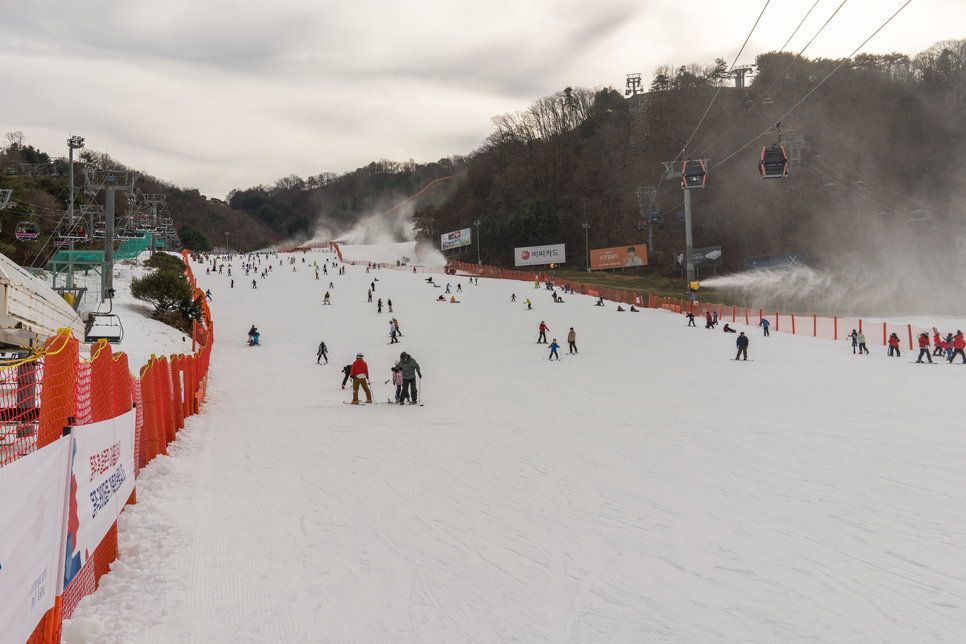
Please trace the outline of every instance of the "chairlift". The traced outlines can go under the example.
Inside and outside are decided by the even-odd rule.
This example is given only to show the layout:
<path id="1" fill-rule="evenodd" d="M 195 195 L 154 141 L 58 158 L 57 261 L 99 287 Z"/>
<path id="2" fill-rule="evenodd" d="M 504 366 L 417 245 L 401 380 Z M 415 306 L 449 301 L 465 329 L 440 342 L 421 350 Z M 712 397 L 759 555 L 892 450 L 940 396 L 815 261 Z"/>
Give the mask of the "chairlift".
<path id="1" fill-rule="evenodd" d="M 21 241 L 31 241 L 37 239 L 39 235 L 39 232 L 37 224 L 28 221 L 24 221 L 17 224 L 15 231 L 15 237 Z"/>
<path id="2" fill-rule="evenodd" d="M 704 187 L 707 172 L 703 160 L 686 160 L 682 172 L 682 183 L 685 190 L 699 189 Z"/>
<path id="3" fill-rule="evenodd" d="M 766 94 L 761 100 L 762 104 L 769 105 L 774 103 L 773 99 L 771 98 Z"/>
<path id="4" fill-rule="evenodd" d="M 138 231 L 132 228 L 125 228 L 115 233 L 115 237 L 119 239 L 140 239 L 144 237 L 144 233 Z"/>
<path id="5" fill-rule="evenodd" d="M 932 219 L 932 215 L 927 211 L 922 209 L 918 209 L 908 214 L 907 217 L 910 221 L 929 221 Z"/>
<path id="6" fill-rule="evenodd" d="M 102 339 L 106 340 L 111 344 L 118 344 L 122 341 L 124 333 L 120 318 L 117 314 L 109 313 L 105 313 L 91 312 L 85 325 L 85 343 L 94 343 Z"/>
<path id="7" fill-rule="evenodd" d="M 777 144 L 769 148 L 763 148 L 759 164 L 759 172 L 762 179 L 779 179 L 784 178 L 787 174 L 788 166 L 786 153 L 782 145 Z"/>

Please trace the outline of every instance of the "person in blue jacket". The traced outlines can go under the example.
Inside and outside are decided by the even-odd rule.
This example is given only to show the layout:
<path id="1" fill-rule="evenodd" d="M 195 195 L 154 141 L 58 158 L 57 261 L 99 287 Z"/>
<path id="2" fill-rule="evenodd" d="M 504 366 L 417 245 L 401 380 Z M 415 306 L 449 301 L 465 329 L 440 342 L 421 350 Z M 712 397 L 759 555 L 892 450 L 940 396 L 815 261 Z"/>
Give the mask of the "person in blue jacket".
<path id="1" fill-rule="evenodd" d="M 549 346 L 550 351 L 550 355 L 549 359 L 552 360 L 555 356 L 558 361 L 560 360 L 557 350 L 559 346 L 555 338 Z"/>
<path id="2" fill-rule="evenodd" d="M 769 329 L 770 323 L 768 319 L 762 318 L 758 326 L 761 326 L 763 330 L 763 337 L 769 337 Z"/>
<path id="3" fill-rule="evenodd" d="M 742 357 L 743 353 L 743 359 L 747 361 L 747 350 L 749 343 L 749 338 L 742 331 L 736 341 L 736 343 L 738 350 L 735 360 L 737 360 Z"/>

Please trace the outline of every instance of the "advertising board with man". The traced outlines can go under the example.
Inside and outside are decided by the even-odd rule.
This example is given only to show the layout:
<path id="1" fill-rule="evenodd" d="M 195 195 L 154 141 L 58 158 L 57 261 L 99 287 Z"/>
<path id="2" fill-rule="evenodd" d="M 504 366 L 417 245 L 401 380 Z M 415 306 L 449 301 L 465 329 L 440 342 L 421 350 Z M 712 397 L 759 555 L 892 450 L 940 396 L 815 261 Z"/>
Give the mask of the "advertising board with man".
<path id="1" fill-rule="evenodd" d="M 590 251 L 591 265 L 591 270 L 600 270 L 616 268 L 626 268 L 647 265 L 647 246 L 636 247 L 632 245 L 605 249 L 594 249 Z"/>

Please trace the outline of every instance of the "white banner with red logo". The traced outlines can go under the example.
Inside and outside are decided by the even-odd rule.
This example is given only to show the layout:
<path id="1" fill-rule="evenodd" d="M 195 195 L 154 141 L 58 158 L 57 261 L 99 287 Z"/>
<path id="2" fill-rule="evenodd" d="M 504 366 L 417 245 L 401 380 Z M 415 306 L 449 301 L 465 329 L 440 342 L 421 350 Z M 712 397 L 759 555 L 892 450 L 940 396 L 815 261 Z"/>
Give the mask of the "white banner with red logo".
<path id="1" fill-rule="evenodd" d="M 65 581 L 69 583 L 93 554 L 94 550 L 113 525 L 135 487 L 134 451 L 135 433 L 135 409 L 107 421 L 73 427 L 74 447 L 72 458 L 69 507 L 65 550 L 67 554 Z"/>
<path id="2" fill-rule="evenodd" d="M 563 263 L 566 261 L 565 252 L 565 244 L 554 244 L 556 245 L 537 246 L 531 247 L 515 248 L 514 252 L 515 258 L 515 267 L 524 266 Z"/>
<path id="3" fill-rule="evenodd" d="M 54 606 L 55 599 L 62 587 L 58 583 L 62 576 L 62 568 L 65 509 L 71 437 L 65 437 L 0 469 L 0 644 L 24 644 L 46 612 Z"/>

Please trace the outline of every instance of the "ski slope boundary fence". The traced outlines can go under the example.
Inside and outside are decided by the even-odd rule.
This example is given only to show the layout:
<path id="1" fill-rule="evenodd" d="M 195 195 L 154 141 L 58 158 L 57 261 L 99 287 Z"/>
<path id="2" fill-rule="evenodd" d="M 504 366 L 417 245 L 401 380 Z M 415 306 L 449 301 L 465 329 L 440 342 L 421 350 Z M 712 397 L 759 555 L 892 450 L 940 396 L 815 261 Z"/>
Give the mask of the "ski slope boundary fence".
<path id="1" fill-rule="evenodd" d="M 187 277 L 196 299 L 201 298 L 204 322 L 193 322 L 192 353 L 150 358 L 137 375 L 130 373 L 127 356 L 122 352 L 114 353 L 105 339 L 91 346 L 89 358 L 80 354 L 81 343 L 66 328 L 47 340 L 39 355 L 0 370 L 0 468 L 41 456 L 40 452 L 70 433 L 75 437 L 87 425 L 123 416 L 134 408 L 134 478 L 156 455 L 165 454 L 188 416 L 197 413 L 204 402 L 213 332 L 210 310 L 190 268 L 187 252 L 182 251 Z M 117 523 L 115 514 L 113 526 L 75 571 L 61 594 L 56 574 L 48 575 L 47 596 L 57 589 L 52 608 L 34 618 L 25 598 L 31 595 L 31 578 L 26 578 L 23 584 L 0 583 L 0 644 L 18 644 L 9 628 L 5 635 L 3 625 L 20 624 L 20 631 L 30 633 L 25 644 L 59 644 L 63 620 L 69 618 L 80 599 L 93 592 L 117 556 Z M 68 544 L 69 523 L 77 516 L 76 506 L 63 509 L 63 525 L 54 527 L 63 535 L 58 552 L 49 555 L 64 570 Z M 4 477 L 3 495 L 28 497 L 35 492 Z M 76 464 L 62 473 L 69 490 L 65 498 L 74 499 Z M 0 561 L 0 574 L 9 573 L 11 560 Z M 136 487 L 126 502 L 136 503 Z M 0 516 L 0 520 L 12 526 L 11 516 Z M 11 609 L 18 609 L 21 614 L 11 614 Z M 11 556 L 20 557 L 16 548 Z"/>
<path id="2" fill-rule="evenodd" d="M 581 283 L 569 280 L 559 280 L 544 272 L 536 273 L 503 269 L 497 267 L 450 261 L 446 268 L 417 267 L 418 272 L 456 275 L 477 276 L 533 282 L 538 289 L 549 280 L 557 287 L 566 287 L 569 292 L 602 298 L 606 301 L 645 308 L 658 308 L 684 315 L 691 311 L 697 316 L 717 313 L 719 321 L 758 326 L 764 320 L 768 320 L 771 331 L 835 340 L 849 340 L 852 329 L 865 334 L 867 345 L 887 346 L 890 335 L 896 333 L 903 348 L 913 350 L 918 347 L 917 337 L 924 332 L 931 338 L 933 330 L 908 324 L 898 324 L 887 322 L 869 322 L 862 319 L 830 316 L 788 314 L 723 304 L 691 303 L 684 299 L 639 294 L 629 291 Z M 414 267 L 384 263 L 372 263 L 380 268 L 405 271 L 411 271 Z M 342 257 L 337 245 L 333 244 L 341 261 Z"/>

